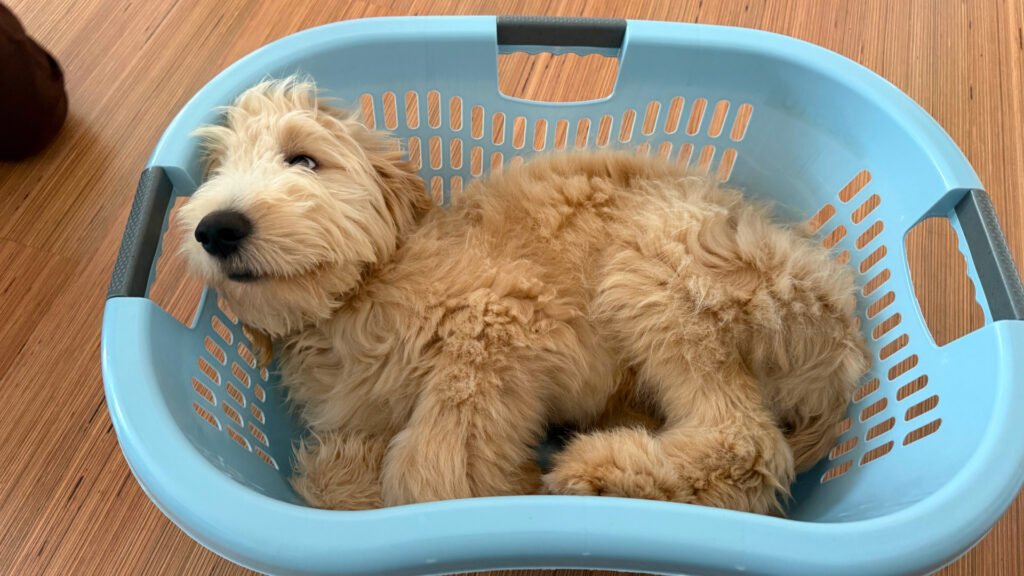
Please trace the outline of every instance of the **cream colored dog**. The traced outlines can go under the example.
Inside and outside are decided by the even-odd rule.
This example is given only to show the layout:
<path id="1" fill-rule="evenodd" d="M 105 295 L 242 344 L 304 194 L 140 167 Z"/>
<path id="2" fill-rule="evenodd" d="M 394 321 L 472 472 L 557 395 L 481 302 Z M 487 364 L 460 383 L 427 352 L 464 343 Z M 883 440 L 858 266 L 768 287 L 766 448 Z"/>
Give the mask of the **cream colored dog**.
<path id="1" fill-rule="evenodd" d="M 446 209 L 434 208 L 391 136 L 367 129 L 351 115 L 319 104 L 312 83 L 289 79 L 259 84 L 240 96 L 219 125 L 200 130 L 209 154 L 209 177 L 180 212 L 191 268 L 220 293 L 250 331 L 277 348 L 284 385 L 316 439 L 297 448 L 294 487 L 316 507 L 358 509 L 442 499 L 529 493 L 600 494 L 694 503 L 759 512 L 776 512 L 795 474 L 823 457 L 868 360 L 854 314 L 853 275 L 807 237 L 773 223 L 764 210 L 669 163 L 625 153 L 593 153 L 544 157 L 474 183 Z M 571 423 L 586 431 L 571 440 L 542 479 L 533 457 L 549 422 Z M 661 426 L 593 426 L 624 406 L 657 417 Z"/>

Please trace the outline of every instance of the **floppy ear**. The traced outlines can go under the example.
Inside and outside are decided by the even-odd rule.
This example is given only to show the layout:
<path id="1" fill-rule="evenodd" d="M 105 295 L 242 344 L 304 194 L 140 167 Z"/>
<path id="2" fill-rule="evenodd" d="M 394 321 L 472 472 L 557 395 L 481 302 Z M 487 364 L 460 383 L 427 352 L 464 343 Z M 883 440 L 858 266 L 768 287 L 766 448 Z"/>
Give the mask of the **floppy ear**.
<path id="1" fill-rule="evenodd" d="M 345 131 L 353 138 L 366 155 L 372 166 L 380 184 L 387 211 L 393 219 L 399 235 L 406 233 L 425 214 L 434 207 L 434 203 L 426 193 L 423 182 L 411 163 L 405 159 L 399 139 L 386 132 L 368 128 L 352 112 L 336 108 L 319 101 L 317 105 L 318 111 L 329 116 L 345 127 Z"/>
<path id="2" fill-rule="evenodd" d="M 192 135 L 200 140 L 202 164 L 202 177 L 204 181 L 219 165 L 228 141 L 232 135 L 231 130 L 224 125 L 214 124 L 200 127 L 193 131 Z"/>
<path id="3" fill-rule="evenodd" d="M 434 203 L 427 194 L 422 180 L 408 161 L 404 160 L 402 152 L 395 150 L 376 150 L 368 149 L 367 154 L 381 184 L 381 188 L 386 207 L 394 222 L 399 235 L 409 231 L 424 215 L 434 207 Z"/>

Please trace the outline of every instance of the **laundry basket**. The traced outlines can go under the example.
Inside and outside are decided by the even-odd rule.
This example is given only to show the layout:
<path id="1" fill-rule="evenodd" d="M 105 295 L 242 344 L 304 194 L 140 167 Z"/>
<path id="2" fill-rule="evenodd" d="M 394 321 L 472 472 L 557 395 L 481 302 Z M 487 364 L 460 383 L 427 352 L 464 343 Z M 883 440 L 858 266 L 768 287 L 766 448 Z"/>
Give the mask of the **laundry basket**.
<path id="1" fill-rule="evenodd" d="M 790 38 L 745 29 L 640 21 L 472 17 L 364 19 L 332 24 L 288 36 L 247 56 L 204 86 L 176 117 L 159 142 L 138 186 L 103 316 L 102 360 L 107 401 L 122 450 L 141 486 L 162 511 L 199 543 L 239 564 L 274 574 L 422 574 L 505 568 L 568 567 L 697 574 L 872 575 L 921 573 L 939 569 L 975 544 L 1010 504 L 1024 480 L 1024 368 L 1024 293 L 989 201 L 969 163 L 944 131 L 908 97 L 872 72 L 834 53 Z M 798 479 L 787 519 L 674 503 L 596 497 L 538 496 L 466 499 L 356 512 L 322 511 L 305 506 L 288 485 L 292 444 L 303 434 L 284 407 L 274 371 L 260 370 L 237 320 L 207 291 L 190 327 L 181 324 L 147 298 L 171 204 L 195 190 L 202 176 L 194 127 L 217 120 L 217 108 L 260 79 L 309 73 L 328 94 L 365 113 L 365 121 L 398 133 L 438 202 L 483 172 L 541 151 L 580 147 L 628 147 L 701 167 L 754 195 L 774 200 L 784 218 L 822 222 L 819 234 L 859 274 L 859 316 L 875 361 L 849 409 L 844 432 L 829 458 Z M 947 218 L 956 232 L 986 325 L 942 347 L 933 341 L 912 288 L 903 240 L 910 227 L 929 217 Z M 619 59 L 614 93 L 603 99 L 570 103 L 542 103 L 508 97 L 498 92 L 497 54 L 516 52 L 599 53 Z"/>

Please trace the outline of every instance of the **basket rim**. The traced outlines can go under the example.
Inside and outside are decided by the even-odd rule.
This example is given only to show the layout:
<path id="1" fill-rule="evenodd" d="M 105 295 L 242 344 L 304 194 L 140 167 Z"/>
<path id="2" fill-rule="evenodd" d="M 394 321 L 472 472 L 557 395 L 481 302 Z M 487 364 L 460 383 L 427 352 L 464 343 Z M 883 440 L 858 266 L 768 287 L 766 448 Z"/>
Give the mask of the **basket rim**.
<path id="1" fill-rule="evenodd" d="M 911 98 L 883 77 L 842 55 L 811 43 L 777 33 L 738 27 L 629 19 L 626 24 L 623 46 L 619 52 L 621 81 L 625 67 L 630 65 L 630 45 L 638 42 L 696 47 L 701 50 L 726 50 L 771 58 L 791 66 L 809 69 L 878 107 L 892 123 L 908 134 L 935 166 L 945 186 L 943 191 L 983 188 L 974 169 L 953 140 L 935 120 Z M 457 35 L 492 44 L 497 56 L 497 16 L 389 16 L 340 21 L 311 28 L 280 38 L 240 58 L 204 85 L 175 116 L 157 143 L 146 165 L 169 168 L 175 185 L 193 188 L 197 185 L 187 174 L 195 159 L 192 153 L 198 146 L 192 134 L 195 128 L 216 120 L 218 108 L 231 102 L 238 93 L 266 77 L 266 70 L 291 69 L 288 63 L 348 44 L 364 44 L 378 38 L 428 42 Z M 494 90 L 504 100 L 542 109 L 566 108 L 575 104 L 590 105 L 614 100 L 617 91 L 600 100 L 578 103 L 528 101 L 501 94 L 495 81 Z M 607 54 L 607 49 L 571 49 L 579 54 Z"/>
<path id="2" fill-rule="evenodd" d="M 344 512 L 320 510 L 270 498 L 228 477 L 206 460 L 178 427 L 163 400 L 155 372 L 138 372 L 158 349 L 153 344 L 153 324 L 169 322 L 189 331 L 148 299 L 120 298 L 107 301 L 102 338 L 103 376 L 108 407 L 125 459 L 145 492 L 161 511 L 195 540 L 231 561 L 269 573 L 328 572 L 398 574 L 477 569 L 561 567 L 674 571 L 681 569 L 727 570 L 755 566 L 759 572 L 800 575 L 918 573 L 939 568 L 976 544 L 1012 501 L 1024 478 L 1024 437 L 1013 433 L 1013 417 L 1024 409 L 1024 388 L 1002 377 L 989 425 L 974 456 L 946 486 L 919 502 L 885 516 L 839 523 L 814 523 L 697 506 L 619 498 L 567 496 L 516 496 L 435 502 L 368 511 Z M 999 353 L 1001 374 L 1011 374 L 1016 366 L 1010 350 L 1024 351 L 1024 322 L 1000 320 L 963 337 Z"/>

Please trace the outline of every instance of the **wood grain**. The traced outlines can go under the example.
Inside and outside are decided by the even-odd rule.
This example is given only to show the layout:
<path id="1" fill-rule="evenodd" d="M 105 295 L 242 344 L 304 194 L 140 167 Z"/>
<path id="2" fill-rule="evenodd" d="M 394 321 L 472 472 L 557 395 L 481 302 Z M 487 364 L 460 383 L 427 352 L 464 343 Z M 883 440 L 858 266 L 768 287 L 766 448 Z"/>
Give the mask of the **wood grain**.
<path id="1" fill-rule="evenodd" d="M 0 390 L 4 399 L 0 435 L 0 574 L 246 574 L 192 542 L 150 504 L 131 476 L 118 449 L 103 400 L 99 358 L 99 330 L 105 290 L 139 171 L 164 127 L 191 94 L 232 61 L 267 42 L 310 26 L 342 19 L 381 15 L 474 13 L 574 15 L 641 18 L 735 25 L 781 32 L 828 47 L 875 70 L 913 97 L 944 126 L 970 159 L 992 195 L 1018 263 L 1024 256 L 1024 9 L 1018 1 L 788 1 L 662 2 L 579 0 L 467 0 L 463 1 L 309 0 L 287 2 L 148 0 L 15 0 L 8 3 L 33 35 L 55 54 L 66 70 L 71 105 L 70 120 L 56 143 L 38 157 L 18 164 L 0 164 Z M 911 264 L 930 325 L 946 341 L 977 326 L 979 321 L 949 237 L 939 226 L 930 226 L 910 236 Z M 1015 576 L 1024 573 L 1021 547 L 1024 512 L 1019 500 L 981 544 L 942 574 L 952 575 Z M 582 74 L 606 74 L 583 63 L 567 74 L 548 58 L 502 62 L 503 89 L 546 100 L 584 96 L 600 82 L 581 81 Z M 195 294 L 177 284 L 160 290 L 159 302 L 183 316 Z"/>

